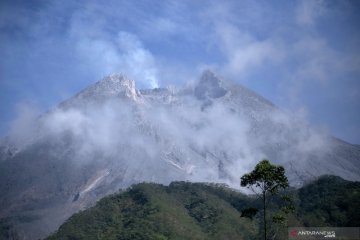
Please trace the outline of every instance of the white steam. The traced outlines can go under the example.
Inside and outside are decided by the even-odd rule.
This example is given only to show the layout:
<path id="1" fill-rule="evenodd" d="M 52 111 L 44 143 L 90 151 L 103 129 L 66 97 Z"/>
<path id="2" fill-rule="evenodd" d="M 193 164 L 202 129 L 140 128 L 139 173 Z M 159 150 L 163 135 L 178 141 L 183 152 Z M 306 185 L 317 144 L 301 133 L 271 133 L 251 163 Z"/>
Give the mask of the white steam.
<path id="1" fill-rule="evenodd" d="M 207 181 L 214 182 L 226 182 L 234 187 L 238 187 L 239 177 L 250 170 L 261 158 L 269 158 L 278 163 L 286 164 L 299 157 L 297 164 L 301 169 L 306 168 L 306 161 L 309 155 L 325 151 L 329 146 L 324 134 L 312 130 L 301 117 L 292 118 L 291 115 L 275 110 L 268 112 L 258 112 L 262 117 L 254 121 L 253 116 L 242 109 L 239 104 L 239 109 L 232 109 L 225 102 L 216 101 L 204 108 L 204 102 L 196 99 L 193 95 L 179 97 L 174 90 L 165 102 L 164 95 L 160 95 L 158 100 L 143 96 L 141 102 L 133 102 L 129 99 L 111 99 L 101 103 L 90 101 L 80 108 L 76 107 L 58 108 L 42 117 L 37 132 L 31 132 L 32 135 L 52 141 L 70 141 L 74 154 L 72 158 L 76 165 L 88 164 L 96 160 L 107 168 L 111 168 L 116 172 L 126 172 L 124 177 L 126 184 L 142 181 L 152 181 L 166 183 L 176 180 Z M 12 135 L 18 139 L 23 132 L 25 138 L 29 135 L 28 131 L 23 129 L 32 129 L 28 124 L 29 109 L 24 108 L 23 112 L 15 122 L 13 128 L 21 131 L 13 131 Z M 60 152 L 52 151 L 52 154 L 62 155 L 63 148 Z M 70 136 L 70 140 L 62 136 Z"/>
<path id="2" fill-rule="evenodd" d="M 126 73 L 130 78 L 135 80 L 141 86 L 147 88 L 147 87 L 154 88 L 158 87 L 158 71 L 156 65 L 155 60 L 150 52 L 144 48 L 142 44 L 135 35 L 125 32 L 119 32 L 117 38 L 114 40 L 108 40 L 105 38 L 82 38 L 77 45 L 77 50 L 82 57 L 96 72 L 105 75 L 109 73 L 122 71 Z"/>
<path id="3" fill-rule="evenodd" d="M 11 142 L 17 145 L 25 145 L 33 139 L 37 133 L 37 121 L 40 111 L 32 104 L 22 103 L 17 105 L 16 110 L 16 116 L 15 120 L 11 123 L 9 131 L 9 137 Z"/>

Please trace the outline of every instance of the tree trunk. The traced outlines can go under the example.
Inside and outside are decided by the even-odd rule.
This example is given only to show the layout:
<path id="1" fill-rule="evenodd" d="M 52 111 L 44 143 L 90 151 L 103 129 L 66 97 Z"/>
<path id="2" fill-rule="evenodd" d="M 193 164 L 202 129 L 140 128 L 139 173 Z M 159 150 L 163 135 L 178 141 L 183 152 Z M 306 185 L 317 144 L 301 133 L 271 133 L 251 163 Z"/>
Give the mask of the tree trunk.
<path id="1" fill-rule="evenodd" d="M 266 195 L 264 190 L 263 195 L 263 204 L 264 216 L 263 214 L 264 218 L 263 220 L 264 222 L 264 240 L 267 240 L 267 235 L 266 220 L 266 204 L 265 206 L 266 202 Z"/>

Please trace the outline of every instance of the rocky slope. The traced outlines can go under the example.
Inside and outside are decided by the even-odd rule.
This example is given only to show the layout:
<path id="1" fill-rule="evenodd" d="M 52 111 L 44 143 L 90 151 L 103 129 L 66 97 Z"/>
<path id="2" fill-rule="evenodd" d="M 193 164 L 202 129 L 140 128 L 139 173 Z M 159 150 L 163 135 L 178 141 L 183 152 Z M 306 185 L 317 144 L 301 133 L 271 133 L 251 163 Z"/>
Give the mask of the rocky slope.
<path id="1" fill-rule="evenodd" d="M 337 175 L 349 180 L 360 180 L 360 147 L 344 142 L 313 129 L 304 120 L 279 109 L 270 102 L 243 86 L 227 81 L 206 70 L 194 86 L 179 89 L 171 88 L 141 90 L 135 89 L 135 83 L 122 75 L 111 75 L 98 82 L 41 116 L 32 123 L 31 136 L 24 135 L 24 141 L 15 141 L 10 137 L 2 141 L 0 149 L 0 217 L 14 224 L 16 228 L 25 239 L 35 239 L 45 236 L 55 229 L 68 217 L 75 212 L 93 205 L 97 200 L 106 195 L 135 183 L 146 181 L 167 184 L 175 180 L 218 182 L 224 182 L 234 187 L 239 187 L 239 177 L 251 169 L 262 158 L 269 158 L 275 163 L 284 165 L 291 183 L 297 185 L 323 174 Z"/>

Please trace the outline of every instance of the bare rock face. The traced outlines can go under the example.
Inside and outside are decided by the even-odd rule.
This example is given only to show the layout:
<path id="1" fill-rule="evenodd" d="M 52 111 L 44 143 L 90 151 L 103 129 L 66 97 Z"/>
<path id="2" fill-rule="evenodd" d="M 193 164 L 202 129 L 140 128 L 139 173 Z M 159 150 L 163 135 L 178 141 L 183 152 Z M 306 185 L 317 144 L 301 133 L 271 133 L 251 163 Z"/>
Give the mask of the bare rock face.
<path id="1" fill-rule="evenodd" d="M 113 74 L 106 77 L 92 86 L 77 95 L 78 98 L 85 99 L 94 97 L 97 98 L 122 97 L 126 97 L 136 101 L 138 94 L 136 91 L 135 84 L 134 80 L 127 79 L 124 75 L 118 74 Z"/>
<path id="2" fill-rule="evenodd" d="M 213 99 L 223 97 L 227 92 L 227 90 L 221 85 L 223 85 L 222 80 L 218 77 L 212 72 L 208 70 L 203 73 L 203 74 L 199 82 L 195 88 L 195 97 L 201 100 Z"/>
<path id="3" fill-rule="evenodd" d="M 82 104 L 87 104 L 96 102 L 104 103 L 102 102 L 113 98 L 128 99 L 134 101 L 139 101 L 141 97 L 140 92 L 136 90 L 135 85 L 135 81 L 128 79 L 125 75 L 121 74 L 113 74 L 103 78 L 103 79 L 97 82 L 93 85 L 80 92 L 72 98 L 61 103 L 60 106 L 64 108 L 75 107 L 72 105 L 76 104 L 79 106 Z"/>
<path id="4" fill-rule="evenodd" d="M 20 146 L 6 138 L 2 140 L 0 146 L 0 218 L 12 224 L 22 239 L 35 239 L 42 238 L 55 231 L 59 225 L 75 212 L 93 205 L 98 199 L 138 182 L 156 182 L 166 184 L 176 180 L 210 182 L 223 182 L 235 187 L 239 187 L 239 177 L 252 169 L 257 162 L 263 158 L 268 158 L 273 162 L 284 166 L 292 185 L 298 186 L 310 179 L 323 174 L 337 175 L 349 180 L 360 180 L 360 147 L 342 141 L 311 128 L 305 121 L 280 110 L 270 102 L 245 87 L 225 80 L 210 71 L 206 71 L 192 88 L 164 88 L 137 90 L 134 82 L 119 74 L 106 77 L 38 118 L 31 126 L 35 126 L 31 138 Z"/>

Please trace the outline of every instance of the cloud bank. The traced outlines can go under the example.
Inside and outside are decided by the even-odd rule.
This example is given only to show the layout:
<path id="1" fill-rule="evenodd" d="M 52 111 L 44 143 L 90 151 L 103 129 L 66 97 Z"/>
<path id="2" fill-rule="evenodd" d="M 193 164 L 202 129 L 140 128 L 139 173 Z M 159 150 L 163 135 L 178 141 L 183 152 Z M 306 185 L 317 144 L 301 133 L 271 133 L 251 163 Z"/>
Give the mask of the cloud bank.
<path id="1" fill-rule="evenodd" d="M 60 164 L 68 162 L 80 169 L 91 164 L 93 171 L 100 169 L 121 173 L 125 172 L 124 180 L 120 182 L 118 187 L 125 187 L 136 182 L 151 181 L 166 183 L 176 180 L 183 180 L 217 182 L 224 182 L 238 189 L 238 177 L 252 169 L 257 161 L 263 158 L 268 158 L 289 168 L 289 164 L 295 164 L 301 173 L 308 168 L 308 161 L 330 153 L 331 140 L 326 133 L 313 130 L 309 125 L 304 114 L 300 112 L 296 115 L 276 109 L 254 96 L 241 100 L 237 98 L 250 93 L 241 92 L 227 100 L 198 100 L 192 91 L 194 85 L 183 89 L 162 90 L 163 92 L 140 95 L 138 100 L 116 98 L 100 101 L 94 96 L 88 95 L 86 99 L 78 99 L 70 105 L 57 108 L 37 119 L 29 118 L 29 109 L 25 107 L 13 125 L 14 135 L 11 139 L 24 139 L 16 144 L 21 149 L 38 142 L 46 142 L 52 146 L 51 154 Z M 294 174 L 293 181 L 299 181 Z M 32 138 L 28 138 L 30 128 Z"/>
<path id="2" fill-rule="evenodd" d="M 357 80 L 359 75 L 359 46 L 358 5 L 349 1 L 339 1 L 332 4 L 324 1 L 299 1 L 282 3 L 278 2 L 273 3 L 246 1 L 209 1 L 207 5 L 192 1 L 170 2 L 156 1 L 152 2 L 140 1 L 133 3 L 125 1 L 108 1 L 104 4 L 98 1 L 58 2 L 38 3 L 31 5 L 2 1 L 0 30 L 1 38 L 0 53 L 4 56 L 0 64 L 2 74 L 0 84 L 3 93 L 0 101 L 13 103 L 0 105 L 0 111 L 6 113 L 2 121 L 3 130 L 15 112 L 15 103 L 35 98 L 41 109 L 47 109 L 104 76 L 114 72 L 122 72 L 136 80 L 139 88 L 150 88 L 169 85 L 182 85 L 193 78 L 206 66 L 210 66 L 221 74 L 247 86 L 284 108 L 296 109 L 307 108 L 311 123 L 329 128 L 332 132 L 353 142 L 358 142 L 359 120 L 359 85 Z"/>

